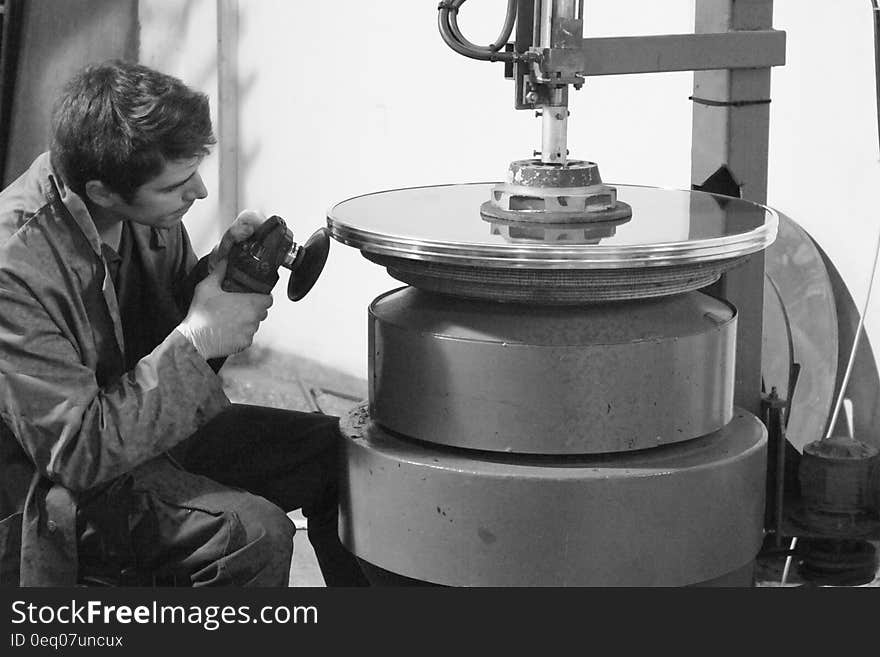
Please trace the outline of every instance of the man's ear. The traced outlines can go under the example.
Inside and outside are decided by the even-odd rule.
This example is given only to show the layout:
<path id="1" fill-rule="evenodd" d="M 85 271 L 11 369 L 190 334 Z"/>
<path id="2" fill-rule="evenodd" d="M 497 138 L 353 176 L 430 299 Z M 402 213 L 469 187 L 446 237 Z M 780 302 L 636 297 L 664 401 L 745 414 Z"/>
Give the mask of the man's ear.
<path id="1" fill-rule="evenodd" d="M 108 187 L 106 184 L 98 180 L 91 180 L 85 183 L 85 194 L 92 203 L 104 208 L 112 208 L 124 202 L 121 196 Z"/>

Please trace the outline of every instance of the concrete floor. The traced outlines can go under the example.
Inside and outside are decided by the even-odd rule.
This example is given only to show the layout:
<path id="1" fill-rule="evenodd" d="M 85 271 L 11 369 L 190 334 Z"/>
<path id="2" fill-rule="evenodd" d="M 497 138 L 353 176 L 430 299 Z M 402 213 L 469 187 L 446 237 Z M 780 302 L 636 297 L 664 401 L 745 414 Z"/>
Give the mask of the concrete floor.
<path id="1" fill-rule="evenodd" d="M 304 411 L 319 411 L 334 415 L 341 415 L 367 396 L 367 381 L 341 373 L 309 359 L 254 347 L 228 359 L 220 372 L 227 396 L 233 402 Z M 294 553 L 290 576 L 290 585 L 300 587 L 324 587 L 324 582 L 305 532 L 305 520 L 299 510 L 289 514 L 298 529 L 294 541 Z"/>

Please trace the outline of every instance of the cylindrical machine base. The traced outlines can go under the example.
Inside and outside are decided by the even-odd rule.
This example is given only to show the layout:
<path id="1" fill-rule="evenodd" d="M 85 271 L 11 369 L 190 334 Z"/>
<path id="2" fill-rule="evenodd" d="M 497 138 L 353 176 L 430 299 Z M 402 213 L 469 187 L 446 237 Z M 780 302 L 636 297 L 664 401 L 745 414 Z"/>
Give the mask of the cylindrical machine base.
<path id="1" fill-rule="evenodd" d="M 450 586 L 681 586 L 705 582 L 748 568 L 763 542 L 764 482 L 766 463 L 766 429 L 754 416 L 737 409 L 731 422 L 722 429 L 698 439 L 635 452 L 587 456 L 524 456 L 472 451 L 432 445 L 390 434 L 371 421 L 366 406 L 360 406 L 341 421 L 344 443 L 340 531 L 343 542 L 358 557 L 385 570 L 414 579 Z"/>
<path id="2" fill-rule="evenodd" d="M 370 363 L 370 413 L 373 420 L 391 431 L 441 445 L 518 454 L 587 454 L 627 451 L 689 440 L 721 429 L 732 417 L 736 313 L 730 305 L 696 291 L 667 298 L 569 308 L 550 308 L 455 299 L 404 287 L 379 296 L 369 308 Z"/>

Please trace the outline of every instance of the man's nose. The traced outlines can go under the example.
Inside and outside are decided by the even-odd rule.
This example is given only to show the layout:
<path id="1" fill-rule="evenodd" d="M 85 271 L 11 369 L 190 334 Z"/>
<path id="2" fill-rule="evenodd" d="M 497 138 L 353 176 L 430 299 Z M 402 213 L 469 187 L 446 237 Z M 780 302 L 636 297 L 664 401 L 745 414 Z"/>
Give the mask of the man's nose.
<path id="1" fill-rule="evenodd" d="M 196 173 L 189 182 L 183 196 L 187 202 L 192 202 L 198 199 L 203 199 L 208 196 L 208 192 L 199 173 Z"/>

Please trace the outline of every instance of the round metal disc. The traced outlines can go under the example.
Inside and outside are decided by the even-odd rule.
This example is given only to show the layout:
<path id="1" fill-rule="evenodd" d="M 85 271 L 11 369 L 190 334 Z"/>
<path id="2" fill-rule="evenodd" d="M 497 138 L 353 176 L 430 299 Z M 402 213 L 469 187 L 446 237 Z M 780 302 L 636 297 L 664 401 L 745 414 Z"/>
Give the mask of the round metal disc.
<path id="1" fill-rule="evenodd" d="M 825 436 L 833 405 L 839 392 L 859 320 L 859 310 L 833 263 L 809 234 L 788 216 L 780 215 L 777 241 L 766 251 L 766 273 L 762 362 L 762 374 L 766 388 L 777 386 L 781 397 L 792 399 L 785 433 L 788 440 L 799 452 L 806 445 Z M 870 445 L 880 446 L 880 384 L 876 361 L 867 333 L 862 329 L 855 364 L 845 395 L 853 401 L 853 421 L 856 438 Z M 849 432 L 842 412 L 833 433 L 842 435 Z M 794 364 L 800 367 L 794 378 Z"/>
<path id="2" fill-rule="evenodd" d="M 777 239 L 765 254 L 765 283 L 762 373 L 767 391 L 775 385 L 781 397 L 791 400 L 786 436 L 799 451 L 807 444 L 823 437 L 831 409 L 837 371 L 838 335 L 835 295 L 828 273 L 820 253 L 807 233 L 790 218 L 781 214 Z M 800 367 L 795 379 L 792 364 Z"/>
<path id="3" fill-rule="evenodd" d="M 317 281 L 324 268 L 329 252 L 330 243 L 327 228 L 320 228 L 312 234 L 300 250 L 288 282 L 287 294 L 290 301 L 298 301 L 305 297 Z"/>
<path id="4" fill-rule="evenodd" d="M 481 216 L 480 210 L 496 182 L 422 187 L 378 192 L 346 200 L 331 208 L 327 218 L 332 238 L 370 254 L 434 263 L 496 269 L 625 269 L 698 264 L 738 258 L 766 248 L 775 238 L 778 220 L 775 211 L 753 202 L 700 192 L 617 185 L 618 199 L 632 207 L 632 219 L 617 226 L 614 234 L 608 237 L 560 240 L 554 232 L 553 241 L 515 241 Z"/>

